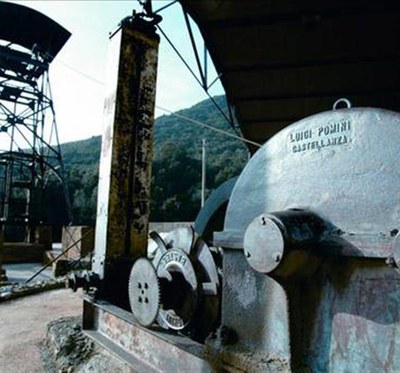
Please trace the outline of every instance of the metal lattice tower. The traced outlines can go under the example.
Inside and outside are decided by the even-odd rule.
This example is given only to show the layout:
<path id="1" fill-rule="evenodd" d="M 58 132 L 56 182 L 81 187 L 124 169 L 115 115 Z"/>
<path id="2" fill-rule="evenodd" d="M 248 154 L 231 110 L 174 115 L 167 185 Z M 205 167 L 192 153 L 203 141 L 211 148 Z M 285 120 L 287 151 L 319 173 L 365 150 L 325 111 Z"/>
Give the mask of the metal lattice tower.
<path id="1" fill-rule="evenodd" d="M 49 65 L 71 34 L 52 20 L 40 13 L 20 5 L 3 2 L 0 6 L 0 22 L 2 26 L 0 32 L 0 221 L 6 224 L 23 225 L 32 228 L 39 224 L 51 224 L 44 209 L 44 202 L 49 185 L 63 196 L 65 208 L 63 223 L 71 222 L 71 211 L 58 135 L 49 77 Z"/>
<path id="2" fill-rule="evenodd" d="M 37 224 L 46 220 L 44 215 L 42 203 L 47 184 L 51 177 L 56 177 L 61 185 L 69 211 L 69 201 L 63 169 L 63 165 L 59 142 L 48 73 L 49 62 L 34 49 L 29 52 L 24 51 L 10 43 L 0 45 L 0 186 L 0 216 L 2 221 L 13 223 L 25 222 L 29 224 Z"/>

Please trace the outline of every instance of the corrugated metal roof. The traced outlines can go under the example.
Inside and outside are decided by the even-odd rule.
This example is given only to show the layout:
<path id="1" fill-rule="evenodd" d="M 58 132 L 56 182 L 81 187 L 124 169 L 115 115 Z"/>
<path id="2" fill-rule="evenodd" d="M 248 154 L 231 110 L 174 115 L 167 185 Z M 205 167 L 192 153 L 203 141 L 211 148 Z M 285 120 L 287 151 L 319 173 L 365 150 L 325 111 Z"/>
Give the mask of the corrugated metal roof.
<path id="1" fill-rule="evenodd" d="M 337 98 L 346 97 L 356 106 L 371 106 L 399 110 L 400 102 L 399 88 L 400 84 L 400 51 L 398 44 L 400 33 L 400 4 L 390 1 L 329 1 L 261 0 L 244 1 L 232 0 L 179 0 L 199 26 L 226 91 L 229 102 L 233 105 L 244 136 L 256 142 L 263 142 L 287 125 L 303 117 L 330 109 Z"/>
<path id="2" fill-rule="evenodd" d="M 44 55 L 46 55 L 49 62 L 56 56 L 71 35 L 72 34 L 56 22 L 39 12 L 27 7 L 18 4 L 5 2 L 0 2 L 0 39 L 6 40 L 22 46 L 30 50 L 35 44 L 40 52 Z"/>

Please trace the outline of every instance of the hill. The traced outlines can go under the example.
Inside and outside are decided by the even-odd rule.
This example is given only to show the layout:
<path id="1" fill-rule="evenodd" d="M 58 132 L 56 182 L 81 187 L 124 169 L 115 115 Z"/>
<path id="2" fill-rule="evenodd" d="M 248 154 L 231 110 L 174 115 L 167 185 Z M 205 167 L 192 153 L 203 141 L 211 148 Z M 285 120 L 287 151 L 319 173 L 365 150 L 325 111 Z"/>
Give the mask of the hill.
<path id="1" fill-rule="evenodd" d="M 151 220 L 156 221 L 183 221 L 193 220 L 197 214 L 200 204 L 201 164 L 201 153 L 202 139 L 206 139 L 207 159 L 207 189 L 208 193 L 224 181 L 238 174 L 248 159 L 247 150 L 241 141 L 216 132 L 171 114 L 156 118 L 154 140 L 152 195 L 152 209 Z M 97 136 L 84 140 L 62 144 L 61 148 L 68 180 L 68 186 L 73 208 L 74 224 L 94 224 L 97 198 L 98 166 L 101 144 L 101 137 Z M 227 122 L 210 100 L 205 100 L 189 108 L 177 112 L 180 116 L 187 117 L 225 131 L 233 133 Z M 219 96 L 214 98 L 226 112 L 225 96 Z"/>

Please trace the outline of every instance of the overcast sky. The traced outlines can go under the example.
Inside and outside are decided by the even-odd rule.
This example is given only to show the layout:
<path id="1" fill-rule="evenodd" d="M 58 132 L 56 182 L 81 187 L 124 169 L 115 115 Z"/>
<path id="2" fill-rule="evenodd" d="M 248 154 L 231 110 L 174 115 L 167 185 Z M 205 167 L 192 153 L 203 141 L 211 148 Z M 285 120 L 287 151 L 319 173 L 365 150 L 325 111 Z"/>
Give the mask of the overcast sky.
<path id="1" fill-rule="evenodd" d="M 108 38 L 109 32 L 115 30 L 120 20 L 131 14 L 133 9 L 140 10 L 140 6 L 137 0 L 123 1 L 51 1 L 15 1 L 39 11 L 56 21 L 73 34 L 51 65 L 50 70 L 50 77 L 57 119 L 60 143 L 91 137 L 102 133 L 103 89 L 102 83 L 107 79 L 105 70 L 109 42 Z M 171 110 L 175 110 L 191 106 L 206 98 L 205 94 L 166 42 L 162 38 L 160 48 L 156 104 Z M 175 4 L 161 13 L 163 17 L 161 25 L 170 38 L 196 71 L 196 67 L 180 5 Z M 220 84 L 215 84 L 211 90 L 212 94 L 222 94 L 223 90 Z M 169 3 L 169 0 L 158 1 L 153 0 L 155 10 Z M 210 81 L 216 76 L 214 70 L 210 74 Z M 197 39 L 201 48 L 201 38 L 198 33 Z M 156 115 L 163 115 L 160 110 Z"/>

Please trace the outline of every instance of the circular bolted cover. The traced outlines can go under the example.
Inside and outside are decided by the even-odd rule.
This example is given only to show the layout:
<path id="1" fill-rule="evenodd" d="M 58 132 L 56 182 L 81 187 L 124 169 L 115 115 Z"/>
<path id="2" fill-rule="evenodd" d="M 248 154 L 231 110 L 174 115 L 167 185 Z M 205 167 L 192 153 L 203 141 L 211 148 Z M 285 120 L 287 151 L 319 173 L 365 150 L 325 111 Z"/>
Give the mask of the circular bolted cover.
<path id="1" fill-rule="evenodd" d="M 150 326 L 156 319 L 159 311 L 160 301 L 160 289 L 156 271 L 150 261 L 145 258 L 139 258 L 134 264 L 131 271 L 129 281 L 129 299 L 132 312 L 137 321 L 143 326 Z"/>
<path id="2" fill-rule="evenodd" d="M 265 215 L 261 215 L 252 221 L 246 230 L 244 237 L 244 251 L 246 259 L 252 268 L 257 271 L 263 273 L 269 273 L 278 267 L 284 254 L 284 239 L 281 231 L 277 224 L 272 219 Z"/>

